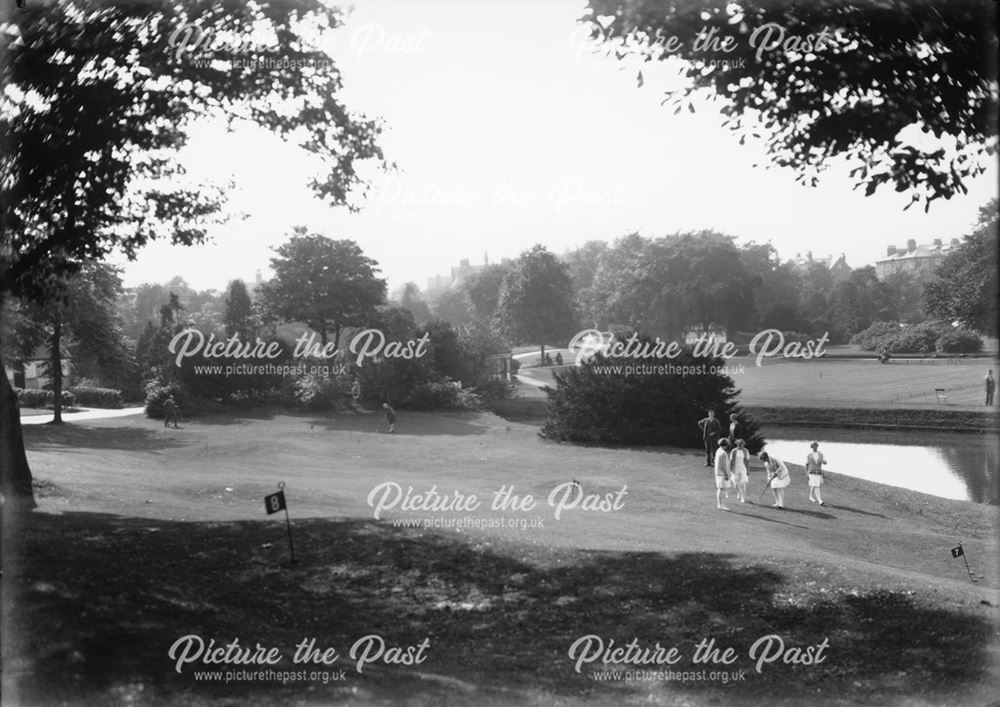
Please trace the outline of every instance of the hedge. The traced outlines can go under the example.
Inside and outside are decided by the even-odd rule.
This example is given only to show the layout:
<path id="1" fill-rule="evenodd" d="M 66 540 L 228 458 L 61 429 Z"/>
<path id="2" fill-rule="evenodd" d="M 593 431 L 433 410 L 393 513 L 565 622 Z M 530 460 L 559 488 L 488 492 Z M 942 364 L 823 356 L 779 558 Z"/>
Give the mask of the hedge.
<path id="1" fill-rule="evenodd" d="M 107 408 L 117 409 L 124 406 L 121 391 L 115 389 L 95 387 L 73 387 L 69 389 L 71 393 L 75 395 L 79 404 L 86 407 Z"/>
<path id="2" fill-rule="evenodd" d="M 14 388 L 20 406 L 33 408 L 50 407 L 54 406 L 54 392 L 50 390 L 36 389 L 28 389 Z M 75 407 L 77 403 L 76 396 L 68 390 L 63 390 L 61 395 L 63 407 Z"/>

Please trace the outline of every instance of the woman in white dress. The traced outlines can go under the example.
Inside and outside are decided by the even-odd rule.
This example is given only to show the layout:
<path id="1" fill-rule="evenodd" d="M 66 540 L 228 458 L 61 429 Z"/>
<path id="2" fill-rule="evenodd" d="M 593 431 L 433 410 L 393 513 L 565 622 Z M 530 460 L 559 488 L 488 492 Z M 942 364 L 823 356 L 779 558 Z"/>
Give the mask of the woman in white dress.
<path id="1" fill-rule="evenodd" d="M 717 508 L 720 510 L 730 510 L 723 503 L 723 497 L 724 493 L 728 497 L 726 490 L 732 486 L 731 476 L 729 466 L 729 461 L 728 440 L 724 438 L 718 441 L 718 449 L 716 453 L 714 469 L 717 492 Z"/>
<path id="2" fill-rule="evenodd" d="M 810 446 L 812 451 L 807 455 L 806 468 L 808 473 L 809 495 L 809 502 L 818 502 L 820 506 L 825 506 L 821 493 L 821 487 L 823 483 L 823 473 L 822 468 L 826 461 L 824 456 L 818 449 L 819 445 L 818 442 L 812 442 Z"/>
<path id="3" fill-rule="evenodd" d="M 732 451 L 730 457 L 730 468 L 732 481 L 737 491 L 737 495 L 740 503 L 746 503 L 746 491 L 748 480 L 749 453 L 745 446 L 744 440 L 738 438 L 735 442 L 735 447 Z"/>
<path id="4" fill-rule="evenodd" d="M 772 506 L 782 510 L 784 503 L 784 490 L 790 483 L 790 476 L 786 465 L 779 459 L 770 455 L 766 452 L 762 452 L 759 456 L 760 460 L 764 463 L 768 478 L 768 484 L 774 496 L 775 502 Z"/>

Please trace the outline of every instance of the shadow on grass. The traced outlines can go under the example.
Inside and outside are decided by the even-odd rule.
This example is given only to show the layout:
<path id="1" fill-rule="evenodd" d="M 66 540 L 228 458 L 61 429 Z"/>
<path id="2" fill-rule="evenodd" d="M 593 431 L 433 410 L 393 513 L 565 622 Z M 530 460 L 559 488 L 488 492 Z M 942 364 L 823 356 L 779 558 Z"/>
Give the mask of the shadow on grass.
<path id="1" fill-rule="evenodd" d="M 482 421 L 478 413 L 454 412 L 441 412 L 429 413 L 402 411 L 398 414 L 394 432 L 390 434 L 395 437 L 418 436 L 458 436 L 486 434 L 490 429 L 490 425 Z M 334 431 L 350 431 L 364 433 L 390 435 L 384 416 L 381 412 L 367 412 L 363 413 L 347 413 L 321 417 L 310 416 L 309 423 L 315 429 Z"/>
<path id="2" fill-rule="evenodd" d="M 798 528 L 807 529 L 808 526 L 792 523 L 774 518 L 747 513 L 741 513 L 734 510 L 731 505 L 729 512 L 733 515 L 752 519 L 759 520 L 786 525 Z"/>
<path id="3" fill-rule="evenodd" d="M 73 448 L 154 451 L 169 449 L 184 446 L 185 440 L 162 435 L 159 427 L 141 427 L 119 424 L 112 427 L 95 426 L 69 423 L 58 425 L 36 425 L 22 427 L 26 447 L 30 450 L 42 450 L 68 447 Z"/>
<path id="4" fill-rule="evenodd" d="M 820 519 L 833 520 L 837 518 L 837 516 L 820 511 L 815 511 L 803 508 L 790 507 L 786 505 L 778 512 L 783 513 L 790 513 L 804 515 Z"/>
<path id="5" fill-rule="evenodd" d="M 614 704 L 652 694 L 688 702 L 768 699 L 789 704 L 798 695 L 833 695 L 846 702 L 912 695 L 957 694 L 989 679 L 987 664 L 993 631 L 988 619 L 918 602 L 905 592 L 865 591 L 821 581 L 815 567 L 797 570 L 726 554 L 579 551 L 476 541 L 474 537 L 399 529 L 372 521 L 299 520 L 293 525 L 299 564 L 289 567 L 283 522 L 182 523 L 83 513 L 31 514 L 19 529 L 17 576 L 5 571 L 4 686 L 27 704 L 58 702 L 109 704 L 140 695 L 140 703 L 314 704 L 350 695 L 353 702 L 405 699 L 412 704 L 439 704 L 459 694 L 464 703 L 497 704 L 583 699 Z M 622 646 L 635 637 L 644 646 L 678 646 L 685 659 L 674 669 L 691 671 L 693 646 L 706 637 L 736 649 L 749 678 L 741 683 L 604 681 L 592 678 L 597 662 L 576 673 L 566 651 L 577 638 L 592 634 Z M 342 657 L 335 667 L 347 669 L 347 683 L 325 685 L 317 681 L 195 681 L 193 670 L 256 667 L 191 664 L 178 674 L 167 652 L 177 639 L 190 633 L 222 646 L 238 638 L 242 646 L 277 647 L 286 658 L 277 668 L 296 671 L 290 657 L 303 638 L 315 638 L 317 647 L 334 647 Z M 426 662 L 417 666 L 374 666 L 359 676 L 347 654 L 353 643 L 366 634 L 380 634 L 389 645 L 410 646 L 429 639 Z M 757 638 L 777 633 L 788 646 L 815 646 L 829 639 L 826 661 L 809 667 L 774 663 L 755 673 L 747 653 Z"/>
<path id="6" fill-rule="evenodd" d="M 840 510 L 858 514 L 890 520 L 888 516 L 878 513 L 856 509 L 851 507 L 826 503 L 826 507 L 836 510 Z"/>
<path id="7" fill-rule="evenodd" d="M 276 413 L 270 409 L 260 408 L 236 409 L 224 413 L 200 415 L 192 419 L 192 423 L 204 425 L 215 425 L 226 426 L 248 424 L 255 421 L 263 421 L 272 420 Z"/>

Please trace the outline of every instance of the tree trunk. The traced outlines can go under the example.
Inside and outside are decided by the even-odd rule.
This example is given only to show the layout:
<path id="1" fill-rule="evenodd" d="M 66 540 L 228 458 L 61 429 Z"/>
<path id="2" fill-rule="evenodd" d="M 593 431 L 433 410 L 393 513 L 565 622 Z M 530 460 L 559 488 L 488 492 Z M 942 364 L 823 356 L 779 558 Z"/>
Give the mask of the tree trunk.
<path id="1" fill-rule="evenodd" d="M 545 366 L 545 345 L 546 344 L 542 343 L 540 349 L 540 366 Z"/>
<path id="2" fill-rule="evenodd" d="M 4 506 L 8 508 L 31 509 L 36 507 L 32 486 L 32 477 L 26 456 L 21 425 L 19 418 L 20 411 L 16 395 L 7 378 L 5 371 L 0 361 L 0 492 L 4 497 Z"/>
<path id="3" fill-rule="evenodd" d="M 50 364 L 54 397 L 53 406 L 54 416 L 50 424 L 64 424 L 61 416 L 62 410 L 62 363 L 60 347 L 61 343 L 61 319 L 57 316 L 54 321 L 53 330 L 50 346 Z"/>

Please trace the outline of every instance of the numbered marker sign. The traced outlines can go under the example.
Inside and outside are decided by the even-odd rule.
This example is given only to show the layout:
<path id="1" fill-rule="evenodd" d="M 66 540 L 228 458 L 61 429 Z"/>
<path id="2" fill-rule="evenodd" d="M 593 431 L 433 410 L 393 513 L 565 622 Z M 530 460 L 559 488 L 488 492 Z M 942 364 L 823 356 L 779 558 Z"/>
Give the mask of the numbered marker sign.
<path id="1" fill-rule="evenodd" d="M 275 493 L 267 496 L 264 498 L 266 511 L 269 515 L 286 509 L 286 504 L 283 491 L 279 491 Z"/>

